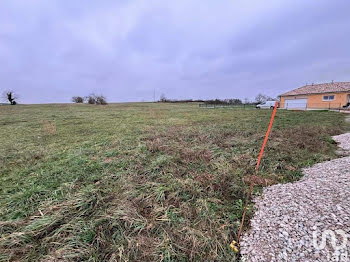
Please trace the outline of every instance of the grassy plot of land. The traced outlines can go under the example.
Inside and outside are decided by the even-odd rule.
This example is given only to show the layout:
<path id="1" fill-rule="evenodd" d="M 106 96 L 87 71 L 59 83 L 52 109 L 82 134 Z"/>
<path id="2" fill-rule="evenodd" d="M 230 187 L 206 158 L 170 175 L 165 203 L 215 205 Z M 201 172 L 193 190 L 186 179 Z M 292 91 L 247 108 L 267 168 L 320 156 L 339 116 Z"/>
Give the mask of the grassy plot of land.
<path id="1" fill-rule="evenodd" d="M 239 109 L 201 109 L 195 104 L 141 104 L 112 104 L 107 106 L 63 105 L 2 106 L 0 112 L 0 260 L 33 261 L 200 261 L 231 261 L 236 258 L 229 245 L 236 235 L 243 209 L 245 190 L 243 176 L 252 174 L 271 114 L 271 110 Z M 295 112 L 278 110 L 275 122 L 262 164 L 260 174 L 269 183 L 293 181 L 299 178 L 301 168 L 335 157 L 336 146 L 330 136 L 341 133 L 347 128 L 342 114 L 331 112 Z"/>

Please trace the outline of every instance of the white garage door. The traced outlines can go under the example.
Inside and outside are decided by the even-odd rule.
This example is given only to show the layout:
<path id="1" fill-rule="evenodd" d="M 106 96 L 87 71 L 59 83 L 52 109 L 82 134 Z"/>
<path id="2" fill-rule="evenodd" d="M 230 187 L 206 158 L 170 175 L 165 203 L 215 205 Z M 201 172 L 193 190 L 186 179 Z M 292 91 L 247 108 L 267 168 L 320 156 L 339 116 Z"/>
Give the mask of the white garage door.
<path id="1" fill-rule="evenodd" d="M 285 100 L 285 108 L 288 109 L 306 109 L 307 107 L 307 98 L 303 99 L 295 99 Z"/>

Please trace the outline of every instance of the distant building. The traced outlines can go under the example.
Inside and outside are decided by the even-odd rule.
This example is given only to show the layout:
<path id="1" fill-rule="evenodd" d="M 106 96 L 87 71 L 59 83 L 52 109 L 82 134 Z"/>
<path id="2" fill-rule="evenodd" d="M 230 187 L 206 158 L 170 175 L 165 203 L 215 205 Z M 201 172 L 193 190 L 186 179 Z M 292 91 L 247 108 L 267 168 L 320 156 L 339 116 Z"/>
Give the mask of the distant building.
<path id="1" fill-rule="evenodd" d="M 328 109 L 341 108 L 346 107 L 350 105 L 350 82 L 330 82 L 332 83 L 317 84 L 307 85 L 293 90 L 280 95 L 280 107 L 287 109 Z"/>

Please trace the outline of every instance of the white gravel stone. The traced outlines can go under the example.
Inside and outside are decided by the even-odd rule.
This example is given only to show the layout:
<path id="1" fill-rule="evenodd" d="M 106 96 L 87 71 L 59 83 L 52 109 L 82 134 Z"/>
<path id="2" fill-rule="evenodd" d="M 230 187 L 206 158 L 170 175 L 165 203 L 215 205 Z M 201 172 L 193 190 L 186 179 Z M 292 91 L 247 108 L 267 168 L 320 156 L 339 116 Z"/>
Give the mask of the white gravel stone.
<path id="1" fill-rule="evenodd" d="M 324 162 L 303 170 L 304 176 L 299 182 L 275 185 L 265 188 L 262 195 L 254 200 L 256 211 L 251 223 L 251 229 L 242 236 L 241 245 L 241 254 L 250 262 L 261 261 L 294 261 L 298 262 L 313 261 L 350 261 L 350 156 Z M 333 137 L 343 151 L 350 154 L 350 133 Z M 325 230 L 331 230 L 336 236 L 336 247 L 332 245 L 330 236 L 328 236 L 325 247 L 320 246 L 323 234 Z M 346 248 L 337 250 L 340 245 L 347 240 Z M 348 235 L 344 240 L 340 232 L 344 232 Z M 315 240 L 317 245 L 314 245 Z"/>

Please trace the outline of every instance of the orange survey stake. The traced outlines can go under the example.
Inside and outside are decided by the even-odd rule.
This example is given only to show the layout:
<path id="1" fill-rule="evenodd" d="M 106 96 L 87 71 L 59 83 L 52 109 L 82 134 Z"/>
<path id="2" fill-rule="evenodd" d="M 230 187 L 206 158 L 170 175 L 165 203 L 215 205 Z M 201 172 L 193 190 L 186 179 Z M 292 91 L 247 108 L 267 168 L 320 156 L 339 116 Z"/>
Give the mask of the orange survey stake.
<path id="1" fill-rule="evenodd" d="M 253 180 L 250 180 L 249 190 L 247 193 L 247 195 L 245 203 L 243 212 L 240 226 L 237 235 L 237 241 L 230 243 L 234 246 L 230 247 L 236 252 L 240 252 L 235 250 L 237 249 L 236 248 L 235 243 L 237 243 L 239 247 L 241 232 L 242 232 L 246 214 L 247 208 L 249 203 L 249 199 L 251 195 L 253 188 Z M 256 172 L 257 172 L 259 167 L 264 150 L 273 124 L 276 112 L 278 106 L 278 102 L 276 102 L 275 105 L 270 121 L 268 129 L 266 133 L 264 141 L 261 148 L 256 167 Z"/>
<path id="2" fill-rule="evenodd" d="M 264 150 L 265 147 L 268 140 L 269 135 L 273 124 L 276 112 L 278 106 L 278 102 L 276 102 L 275 105 L 270 121 L 268 129 L 266 133 L 266 135 L 263 143 L 261 149 L 258 159 L 258 161 L 256 167 L 256 171 L 257 171 L 260 165 L 261 160 Z"/>

